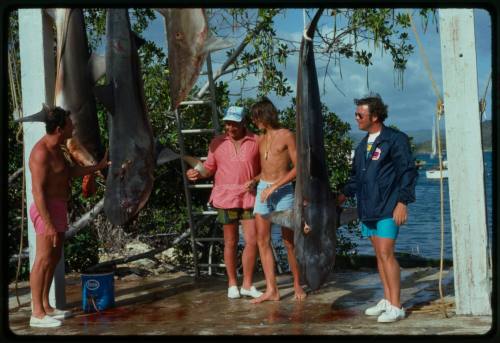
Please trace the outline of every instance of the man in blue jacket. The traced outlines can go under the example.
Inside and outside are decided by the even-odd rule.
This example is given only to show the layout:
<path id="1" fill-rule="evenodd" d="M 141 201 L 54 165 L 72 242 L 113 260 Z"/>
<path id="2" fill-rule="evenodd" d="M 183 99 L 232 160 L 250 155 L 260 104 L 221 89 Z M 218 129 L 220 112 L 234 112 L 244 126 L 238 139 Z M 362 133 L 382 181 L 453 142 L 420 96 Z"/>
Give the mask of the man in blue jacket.
<path id="1" fill-rule="evenodd" d="M 361 99 L 355 99 L 356 109 L 355 115 L 359 129 L 368 133 L 356 148 L 350 177 L 338 199 L 339 204 L 344 202 L 346 198 L 356 196 L 359 217 L 362 223 L 362 235 L 369 238 L 374 248 L 377 260 L 377 267 L 384 290 L 384 298 L 376 305 L 365 310 L 365 314 L 371 316 L 378 316 L 377 322 L 392 322 L 405 318 L 405 312 L 400 303 L 400 268 L 394 254 L 395 242 L 401 225 L 407 221 L 407 207 L 408 203 L 415 201 L 415 185 L 417 177 L 417 173 L 408 138 L 406 134 L 386 126 L 382 123 L 387 117 L 387 107 L 377 93 Z"/>

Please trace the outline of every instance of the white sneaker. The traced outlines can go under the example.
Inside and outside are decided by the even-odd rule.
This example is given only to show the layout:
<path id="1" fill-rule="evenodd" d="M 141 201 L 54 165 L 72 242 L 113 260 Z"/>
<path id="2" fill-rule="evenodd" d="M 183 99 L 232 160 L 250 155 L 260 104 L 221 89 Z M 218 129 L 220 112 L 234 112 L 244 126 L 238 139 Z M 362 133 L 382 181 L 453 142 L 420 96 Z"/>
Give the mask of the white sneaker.
<path id="1" fill-rule="evenodd" d="M 253 284 L 249 290 L 242 287 L 240 289 L 240 294 L 243 296 L 249 296 L 255 298 L 257 298 L 264 294 L 263 293 L 263 292 L 258 291 L 255 287 Z"/>
<path id="2" fill-rule="evenodd" d="M 381 314 L 385 311 L 388 310 L 391 305 L 389 301 L 385 299 L 381 299 L 377 304 L 377 305 L 367 308 L 364 313 L 369 316 L 377 316 Z"/>
<path id="3" fill-rule="evenodd" d="M 233 299 L 235 299 L 240 298 L 240 294 L 237 286 L 231 286 L 228 288 L 228 292 L 227 294 L 228 298 Z"/>
<path id="4" fill-rule="evenodd" d="M 395 322 L 395 321 L 406 318 L 405 317 L 405 311 L 403 307 L 399 308 L 392 305 L 391 304 L 389 309 L 388 309 L 378 317 L 377 321 L 383 323 Z"/>
<path id="5" fill-rule="evenodd" d="M 52 327 L 58 327 L 62 324 L 60 320 L 56 319 L 53 318 L 47 315 L 45 315 L 42 319 L 32 316 L 31 315 L 30 322 L 30 326 L 33 327 L 47 328 Z"/>
<path id="6" fill-rule="evenodd" d="M 67 310 L 62 310 L 55 308 L 53 312 L 51 313 L 47 313 L 47 315 L 55 319 L 59 319 L 58 320 L 62 319 L 66 319 L 71 317 L 72 315 L 71 311 Z"/>

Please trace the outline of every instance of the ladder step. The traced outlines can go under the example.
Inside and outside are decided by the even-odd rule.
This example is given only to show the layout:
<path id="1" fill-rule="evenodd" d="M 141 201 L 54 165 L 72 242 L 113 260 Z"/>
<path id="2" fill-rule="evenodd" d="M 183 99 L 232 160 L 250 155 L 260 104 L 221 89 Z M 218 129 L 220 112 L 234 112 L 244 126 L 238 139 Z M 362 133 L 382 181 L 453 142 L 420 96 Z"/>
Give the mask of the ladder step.
<path id="1" fill-rule="evenodd" d="M 179 104 L 182 105 L 187 105 L 185 106 L 194 105 L 198 105 L 209 104 L 213 101 L 209 99 L 210 100 L 199 100 L 183 101 Z"/>
<path id="2" fill-rule="evenodd" d="M 213 184 L 197 184 L 191 185 L 191 184 L 187 186 L 191 189 L 208 189 L 213 188 Z"/>
<path id="3" fill-rule="evenodd" d="M 207 237 L 205 238 L 196 238 L 195 240 L 199 242 L 222 242 L 225 240 L 221 237 Z"/>
<path id="4" fill-rule="evenodd" d="M 182 132 L 180 133 L 186 134 L 203 133 L 215 133 L 215 130 L 213 129 L 185 129 L 180 131 Z"/>

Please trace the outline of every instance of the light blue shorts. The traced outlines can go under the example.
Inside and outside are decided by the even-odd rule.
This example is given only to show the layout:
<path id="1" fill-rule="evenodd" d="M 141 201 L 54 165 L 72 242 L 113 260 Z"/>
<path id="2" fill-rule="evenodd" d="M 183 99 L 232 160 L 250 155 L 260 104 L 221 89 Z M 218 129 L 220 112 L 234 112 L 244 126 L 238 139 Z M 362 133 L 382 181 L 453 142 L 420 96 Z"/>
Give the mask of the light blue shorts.
<path id="1" fill-rule="evenodd" d="M 265 215 L 275 211 L 282 211 L 292 209 L 294 204 L 294 191 L 293 186 L 291 182 L 284 185 L 270 195 L 265 203 L 261 202 L 261 192 L 271 184 L 261 179 L 257 187 L 255 204 L 253 213 L 258 214 Z"/>
<path id="2" fill-rule="evenodd" d="M 374 236 L 396 240 L 399 232 L 399 228 L 396 224 L 393 218 L 388 218 L 377 221 L 368 221 L 362 222 L 361 232 L 363 237 L 368 238 Z"/>

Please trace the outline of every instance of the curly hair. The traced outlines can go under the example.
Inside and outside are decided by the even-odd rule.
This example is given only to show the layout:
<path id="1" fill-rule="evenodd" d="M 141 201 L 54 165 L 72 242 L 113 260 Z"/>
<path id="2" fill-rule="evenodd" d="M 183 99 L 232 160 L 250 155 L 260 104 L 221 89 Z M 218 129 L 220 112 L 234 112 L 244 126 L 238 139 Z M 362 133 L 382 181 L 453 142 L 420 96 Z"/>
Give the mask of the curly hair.
<path id="1" fill-rule="evenodd" d="M 275 129 L 279 128 L 280 126 L 278 115 L 278 111 L 274 105 L 267 97 L 262 97 L 259 101 L 252 105 L 250 110 L 253 121 L 259 121 L 265 125 Z"/>
<path id="2" fill-rule="evenodd" d="M 380 122 L 384 122 L 388 115 L 388 106 L 382 101 L 381 97 L 378 93 L 374 93 L 364 97 L 360 99 L 354 99 L 355 106 L 367 105 L 370 113 L 370 117 L 372 116 L 376 116 Z"/>
<path id="3" fill-rule="evenodd" d="M 49 134 L 53 134 L 57 127 L 64 128 L 66 124 L 66 118 L 68 118 L 71 112 L 65 110 L 60 107 L 55 107 L 53 108 L 47 108 L 47 114 L 45 122 L 46 126 L 46 132 Z"/>

